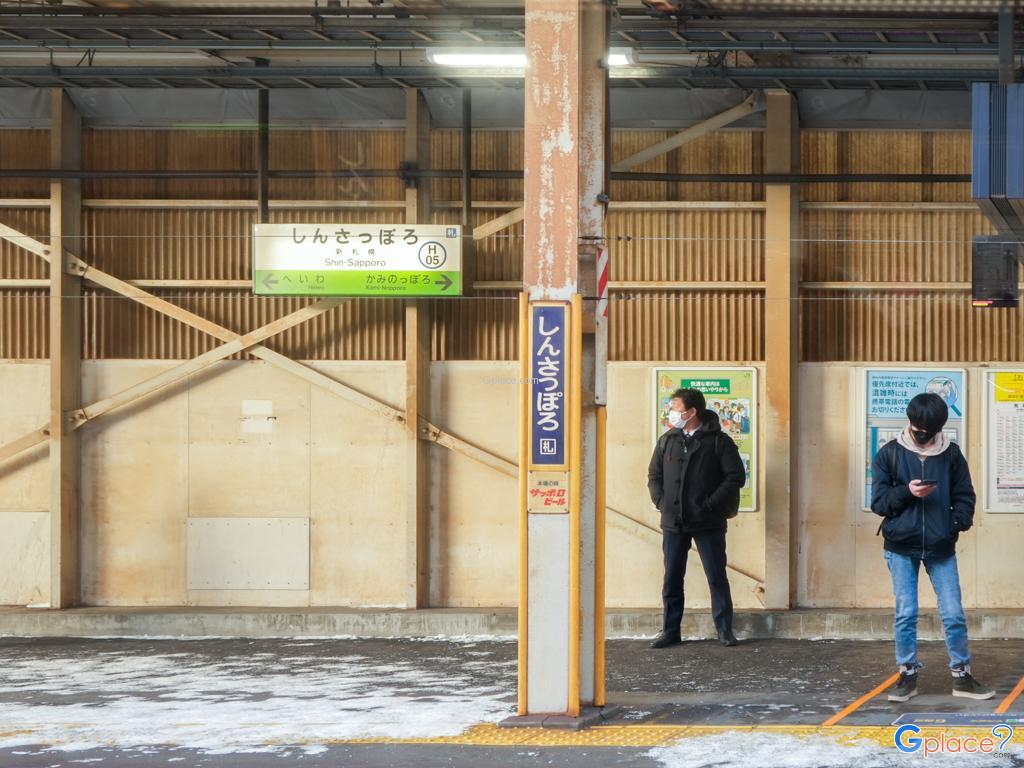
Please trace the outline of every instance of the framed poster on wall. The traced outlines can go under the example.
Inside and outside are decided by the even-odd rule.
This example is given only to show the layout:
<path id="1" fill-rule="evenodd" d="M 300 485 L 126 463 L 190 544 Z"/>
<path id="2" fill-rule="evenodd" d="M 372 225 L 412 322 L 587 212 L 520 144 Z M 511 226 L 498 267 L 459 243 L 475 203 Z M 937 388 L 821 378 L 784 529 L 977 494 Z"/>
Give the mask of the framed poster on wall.
<path id="1" fill-rule="evenodd" d="M 718 415 L 722 428 L 736 443 L 746 471 L 747 481 L 740 493 L 740 511 L 751 512 L 757 509 L 757 455 L 758 435 L 757 412 L 757 368 L 745 368 L 655 368 L 653 372 L 654 406 L 652 446 L 669 428 L 668 417 L 669 401 L 673 392 L 680 388 L 698 389 L 704 394 L 707 407 Z"/>
<path id="2" fill-rule="evenodd" d="M 990 512 L 1024 513 L 1024 370 L 992 370 L 985 372 L 985 451 L 984 456 L 985 510 Z"/>
<path id="3" fill-rule="evenodd" d="M 922 369 L 894 368 L 890 369 L 866 369 L 865 377 L 864 462 L 864 487 L 863 508 L 870 511 L 872 475 L 871 468 L 875 456 L 881 447 L 898 436 L 907 423 L 906 408 L 910 400 L 918 394 L 930 392 L 941 396 L 949 408 L 949 417 L 944 432 L 950 440 L 957 442 L 966 456 L 966 412 L 965 371 L 961 369 L 936 370 Z"/>

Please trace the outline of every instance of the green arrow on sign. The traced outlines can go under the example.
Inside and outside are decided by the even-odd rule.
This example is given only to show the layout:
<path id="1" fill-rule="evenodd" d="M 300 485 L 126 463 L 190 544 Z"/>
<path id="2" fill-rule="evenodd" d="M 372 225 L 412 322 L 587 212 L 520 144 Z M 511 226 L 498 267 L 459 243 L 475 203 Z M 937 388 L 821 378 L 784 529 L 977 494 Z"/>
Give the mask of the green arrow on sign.
<path id="1" fill-rule="evenodd" d="M 445 291 L 452 285 L 452 281 L 446 274 L 442 274 L 440 280 L 438 280 L 438 283 L 441 287 L 441 292 Z"/>
<path id="2" fill-rule="evenodd" d="M 272 271 L 266 275 L 262 281 L 263 285 L 268 291 L 272 291 L 275 285 L 277 285 L 278 281 L 273 275 Z"/>

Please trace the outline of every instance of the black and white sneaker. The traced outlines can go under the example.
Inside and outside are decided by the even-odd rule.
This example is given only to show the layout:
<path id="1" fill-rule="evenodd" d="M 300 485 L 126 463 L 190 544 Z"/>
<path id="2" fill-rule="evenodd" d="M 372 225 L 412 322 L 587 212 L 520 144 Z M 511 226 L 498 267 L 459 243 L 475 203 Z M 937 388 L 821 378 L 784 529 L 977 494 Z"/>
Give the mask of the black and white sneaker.
<path id="1" fill-rule="evenodd" d="M 899 679 L 894 688 L 890 690 L 887 697 L 889 702 L 905 702 L 918 695 L 917 684 L 917 676 L 916 672 L 912 673 L 901 671 Z"/>
<path id="2" fill-rule="evenodd" d="M 955 697 L 961 697 L 979 700 L 986 700 L 995 697 L 995 690 L 988 688 L 977 681 L 972 675 L 969 666 L 953 669 L 953 682 L 952 695 Z"/>

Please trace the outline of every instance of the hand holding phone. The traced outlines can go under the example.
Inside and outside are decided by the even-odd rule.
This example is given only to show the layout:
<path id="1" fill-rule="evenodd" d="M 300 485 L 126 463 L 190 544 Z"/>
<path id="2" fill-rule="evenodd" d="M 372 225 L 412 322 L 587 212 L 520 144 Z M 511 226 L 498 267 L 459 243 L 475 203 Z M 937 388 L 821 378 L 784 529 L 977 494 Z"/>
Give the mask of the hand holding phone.
<path id="1" fill-rule="evenodd" d="M 937 480 L 915 480 L 910 481 L 908 488 L 914 497 L 920 498 L 924 498 L 933 493 L 937 484 Z"/>

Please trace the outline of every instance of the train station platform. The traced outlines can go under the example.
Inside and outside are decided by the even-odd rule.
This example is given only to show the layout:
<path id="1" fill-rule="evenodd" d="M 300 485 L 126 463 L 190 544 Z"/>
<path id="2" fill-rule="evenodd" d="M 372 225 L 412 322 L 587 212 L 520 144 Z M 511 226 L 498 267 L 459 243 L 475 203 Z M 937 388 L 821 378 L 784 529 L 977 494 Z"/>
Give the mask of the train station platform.
<path id="1" fill-rule="evenodd" d="M 603 724 L 581 731 L 546 727 L 504 728 L 497 724 L 514 712 L 517 646 L 510 640 L 453 639 L 152 639 L 0 638 L 0 766 L 70 768 L 77 764 L 149 766 L 175 764 L 211 766 L 424 766 L 519 765 L 676 767 L 681 766 L 898 766 L 915 756 L 899 753 L 893 738 L 899 723 L 919 724 L 921 738 L 933 738 L 930 765 L 1024 765 L 1024 643 L 1018 640 L 975 640 L 972 645 L 975 676 L 997 690 L 994 699 L 979 701 L 953 698 L 943 643 L 922 642 L 921 695 L 905 704 L 890 704 L 884 695 L 893 678 L 892 643 L 884 641 L 748 639 L 729 649 L 707 639 L 654 651 L 641 639 L 608 642 L 608 716 Z M 999 723 L 999 752 L 968 755 L 948 749 L 951 742 L 990 734 Z"/>

